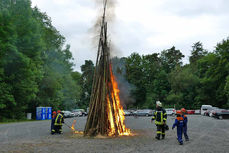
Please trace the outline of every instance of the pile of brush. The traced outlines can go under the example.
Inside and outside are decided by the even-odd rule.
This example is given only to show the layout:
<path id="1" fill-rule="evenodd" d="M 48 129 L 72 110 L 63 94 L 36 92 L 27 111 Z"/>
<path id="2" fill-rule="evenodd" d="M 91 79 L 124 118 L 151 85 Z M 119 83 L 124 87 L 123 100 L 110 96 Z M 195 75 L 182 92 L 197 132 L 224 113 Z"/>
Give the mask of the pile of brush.
<path id="1" fill-rule="evenodd" d="M 112 70 L 110 55 L 110 49 L 108 45 L 107 36 L 107 22 L 105 21 L 107 0 L 106 0 L 104 4 L 104 10 L 101 25 L 100 35 L 97 56 L 96 61 L 96 65 L 93 79 L 93 83 L 91 95 L 90 100 L 89 112 L 84 132 L 84 136 L 94 136 L 98 135 L 113 136 L 117 136 L 122 134 L 126 132 L 125 124 L 123 123 L 124 119 L 124 113 L 121 105 L 120 104 L 118 93 L 117 84 L 113 75 Z"/>

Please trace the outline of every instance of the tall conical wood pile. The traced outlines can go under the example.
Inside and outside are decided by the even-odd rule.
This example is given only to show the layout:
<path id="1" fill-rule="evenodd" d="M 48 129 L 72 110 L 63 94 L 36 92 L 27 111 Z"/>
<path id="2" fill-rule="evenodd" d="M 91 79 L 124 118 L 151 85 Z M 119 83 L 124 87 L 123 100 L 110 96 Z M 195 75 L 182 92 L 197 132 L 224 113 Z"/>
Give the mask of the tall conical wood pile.
<path id="1" fill-rule="evenodd" d="M 102 19 L 101 26 L 100 36 L 97 55 L 95 71 L 94 73 L 92 91 L 90 101 L 89 112 L 84 132 L 84 136 L 88 136 L 105 135 L 110 136 L 127 135 L 130 133 L 129 129 L 126 129 L 124 122 L 124 114 L 122 106 L 121 106 L 118 94 L 118 89 L 117 84 L 113 75 L 110 57 L 110 49 L 108 45 L 107 38 L 107 23 L 105 19 L 105 16 L 107 0 L 106 0 L 104 6 L 104 11 Z"/>

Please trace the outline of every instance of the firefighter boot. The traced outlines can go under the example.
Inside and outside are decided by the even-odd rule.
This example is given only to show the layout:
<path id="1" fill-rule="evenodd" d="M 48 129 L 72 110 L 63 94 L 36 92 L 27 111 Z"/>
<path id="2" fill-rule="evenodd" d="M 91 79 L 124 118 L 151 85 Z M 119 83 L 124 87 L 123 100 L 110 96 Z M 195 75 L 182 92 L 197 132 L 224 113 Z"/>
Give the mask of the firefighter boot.
<path id="1" fill-rule="evenodd" d="M 58 133 L 61 134 L 63 134 L 62 129 L 60 129 Z"/>
<path id="2" fill-rule="evenodd" d="M 55 130 L 53 129 L 52 128 L 51 134 L 54 135 L 55 134 Z"/>
<path id="3" fill-rule="evenodd" d="M 155 138 L 158 140 L 160 140 L 160 134 L 157 134 L 157 136 Z"/>
<path id="4" fill-rule="evenodd" d="M 162 139 L 165 139 L 165 132 L 162 132 Z"/>

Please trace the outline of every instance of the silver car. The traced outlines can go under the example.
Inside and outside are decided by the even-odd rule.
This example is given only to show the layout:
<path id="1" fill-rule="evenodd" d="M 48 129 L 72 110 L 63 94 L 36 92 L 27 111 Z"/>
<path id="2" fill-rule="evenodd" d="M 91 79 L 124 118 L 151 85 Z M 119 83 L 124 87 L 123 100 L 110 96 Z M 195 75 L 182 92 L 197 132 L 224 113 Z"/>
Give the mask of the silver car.
<path id="1" fill-rule="evenodd" d="M 69 111 L 62 111 L 64 118 L 67 118 L 74 117 L 74 113 L 73 113 Z"/>
<path id="2" fill-rule="evenodd" d="M 134 116 L 152 116 L 153 114 L 153 110 L 149 109 L 145 109 L 141 110 L 138 110 L 134 112 Z"/>

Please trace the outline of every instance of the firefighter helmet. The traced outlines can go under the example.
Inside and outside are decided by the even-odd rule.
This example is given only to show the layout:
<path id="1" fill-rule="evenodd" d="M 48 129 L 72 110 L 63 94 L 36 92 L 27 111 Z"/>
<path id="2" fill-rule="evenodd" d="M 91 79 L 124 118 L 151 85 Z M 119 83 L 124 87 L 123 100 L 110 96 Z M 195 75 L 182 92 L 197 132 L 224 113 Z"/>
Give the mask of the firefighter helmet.
<path id="1" fill-rule="evenodd" d="M 160 107 L 162 107 L 162 103 L 160 101 L 156 101 L 156 105 Z"/>

